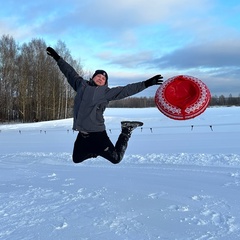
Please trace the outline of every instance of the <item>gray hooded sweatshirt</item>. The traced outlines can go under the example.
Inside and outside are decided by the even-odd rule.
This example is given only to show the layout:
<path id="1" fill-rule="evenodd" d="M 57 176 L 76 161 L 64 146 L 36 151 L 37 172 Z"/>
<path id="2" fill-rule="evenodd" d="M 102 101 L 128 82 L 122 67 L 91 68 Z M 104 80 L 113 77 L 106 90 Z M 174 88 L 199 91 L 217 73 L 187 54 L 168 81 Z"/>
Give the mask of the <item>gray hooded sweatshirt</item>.
<path id="1" fill-rule="evenodd" d="M 67 62 L 60 58 L 57 63 L 60 69 L 67 79 L 68 82 L 77 93 L 74 100 L 74 112 L 73 129 L 77 131 L 92 132 L 100 132 L 106 129 L 104 122 L 104 118 L 103 114 L 107 106 L 110 101 L 122 99 L 140 92 L 146 88 L 144 82 L 133 83 L 128 85 L 124 86 L 109 88 L 107 83 L 103 86 L 95 86 L 91 78 L 89 82 L 80 76 Z"/>

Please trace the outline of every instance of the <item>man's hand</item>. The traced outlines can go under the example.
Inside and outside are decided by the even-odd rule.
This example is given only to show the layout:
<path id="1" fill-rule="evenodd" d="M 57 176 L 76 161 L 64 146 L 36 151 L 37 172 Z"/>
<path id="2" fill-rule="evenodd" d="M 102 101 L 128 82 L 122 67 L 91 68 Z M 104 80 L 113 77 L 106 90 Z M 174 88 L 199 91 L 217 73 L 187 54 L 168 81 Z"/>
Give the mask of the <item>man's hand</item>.
<path id="1" fill-rule="evenodd" d="M 160 75 L 157 75 L 145 81 L 145 84 L 146 88 L 154 85 L 161 85 L 163 82 L 162 78 L 164 78 Z"/>
<path id="2" fill-rule="evenodd" d="M 60 57 L 54 49 L 50 47 L 46 47 L 48 48 L 46 50 L 48 55 L 52 57 L 57 61 L 61 58 Z"/>

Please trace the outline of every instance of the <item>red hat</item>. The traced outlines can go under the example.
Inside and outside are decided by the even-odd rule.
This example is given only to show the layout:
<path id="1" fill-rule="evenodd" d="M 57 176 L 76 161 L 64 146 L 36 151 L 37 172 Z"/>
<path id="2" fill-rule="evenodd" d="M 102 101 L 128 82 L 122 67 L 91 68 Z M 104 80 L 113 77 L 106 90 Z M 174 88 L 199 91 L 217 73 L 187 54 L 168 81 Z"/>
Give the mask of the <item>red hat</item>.
<path id="1" fill-rule="evenodd" d="M 194 77 L 184 75 L 180 75 L 171 78 L 164 82 L 157 90 L 155 96 L 155 102 L 159 110 L 165 115 L 170 118 L 177 120 L 185 120 L 193 118 L 199 115 L 204 112 L 210 102 L 211 96 L 210 92 L 207 86 L 200 80 Z"/>

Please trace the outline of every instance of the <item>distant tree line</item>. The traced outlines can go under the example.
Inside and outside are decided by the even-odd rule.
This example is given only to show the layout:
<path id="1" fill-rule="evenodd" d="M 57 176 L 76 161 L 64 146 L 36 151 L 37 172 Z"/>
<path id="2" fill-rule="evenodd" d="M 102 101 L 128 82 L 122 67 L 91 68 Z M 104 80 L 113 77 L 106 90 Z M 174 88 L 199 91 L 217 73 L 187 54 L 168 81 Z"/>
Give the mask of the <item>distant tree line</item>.
<path id="1" fill-rule="evenodd" d="M 47 44 L 41 39 L 32 39 L 29 43 L 19 44 L 9 35 L 3 35 L 0 39 L 0 122 L 6 122 L 17 121 L 21 122 L 44 121 L 60 119 L 72 117 L 72 110 L 75 93 L 69 85 L 53 59 L 46 54 L 46 50 Z M 111 102 L 109 107 L 122 108 L 134 108 L 155 107 L 154 97 L 130 97 L 125 99 Z M 74 67 L 79 74 L 83 76 L 86 75 L 79 60 L 74 60 L 64 42 L 58 41 L 54 47 L 61 56 Z M 209 106 L 231 106 L 233 105 L 240 106 L 240 97 L 232 97 L 230 93 L 229 97 L 219 96 L 221 97 L 213 96 Z"/>

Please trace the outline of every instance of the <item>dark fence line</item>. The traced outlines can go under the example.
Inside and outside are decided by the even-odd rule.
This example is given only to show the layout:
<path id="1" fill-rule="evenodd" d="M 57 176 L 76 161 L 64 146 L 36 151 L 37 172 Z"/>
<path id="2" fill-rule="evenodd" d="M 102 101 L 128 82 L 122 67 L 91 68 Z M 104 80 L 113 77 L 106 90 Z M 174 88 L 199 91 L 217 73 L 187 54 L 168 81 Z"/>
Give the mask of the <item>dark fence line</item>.
<path id="1" fill-rule="evenodd" d="M 163 126 L 147 127 L 143 127 L 139 128 L 140 132 L 145 133 L 148 131 L 153 134 L 155 130 L 163 129 L 170 128 L 168 129 L 175 128 L 187 128 L 191 131 L 194 131 L 195 129 L 200 127 L 200 128 L 204 127 L 209 128 L 210 131 L 214 131 L 215 126 L 216 127 L 231 126 L 240 126 L 240 123 L 226 123 L 222 124 L 210 124 L 212 125 L 206 124 L 191 125 L 173 126 Z M 0 134 L 3 133 L 10 132 L 14 132 L 14 131 L 19 134 L 27 133 L 31 132 L 32 133 L 34 131 L 39 132 L 39 134 L 46 134 L 50 132 L 66 132 L 67 134 L 72 133 L 77 133 L 77 131 L 70 129 L 44 129 L 44 128 L 39 130 L 19 129 L 13 129 L 1 130 L 0 128 Z M 120 134 L 121 128 L 107 128 L 109 129 L 105 129 L 111 134 L 117 130 Z"/>

